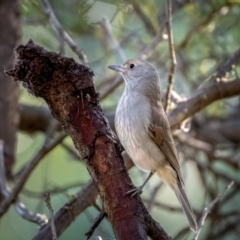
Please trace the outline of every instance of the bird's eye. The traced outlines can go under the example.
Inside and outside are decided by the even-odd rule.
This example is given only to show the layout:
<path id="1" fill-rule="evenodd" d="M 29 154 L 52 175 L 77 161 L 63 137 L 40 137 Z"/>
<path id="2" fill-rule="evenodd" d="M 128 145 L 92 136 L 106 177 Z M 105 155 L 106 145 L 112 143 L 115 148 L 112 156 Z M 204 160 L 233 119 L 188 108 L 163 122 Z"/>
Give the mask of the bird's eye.
<path id="1" fill-rule="evenodd" d="M 132 69 L 136 66 L 134 64 L 130 64 L 129 68 L 130 66 L 130 69 Z"/>

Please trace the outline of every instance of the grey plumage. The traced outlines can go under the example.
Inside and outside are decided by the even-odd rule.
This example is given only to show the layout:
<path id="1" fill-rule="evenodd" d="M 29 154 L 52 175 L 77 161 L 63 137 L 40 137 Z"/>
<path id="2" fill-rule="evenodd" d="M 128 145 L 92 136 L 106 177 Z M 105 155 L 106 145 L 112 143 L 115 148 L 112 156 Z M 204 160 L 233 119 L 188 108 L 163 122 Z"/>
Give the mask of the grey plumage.
<path id="1" fill-rule="evenodd" d="M 194 231 L 198 230 L 195 217 L 183 188 L 184 184 L 181 174 L 178 154 L 172 136 L 168 120 L 161 103 L 160 86 L 160 81 L 156 69 L 148 62 L 141 60 L 129 60 L 121 66 L 114 65 L 108 67 L 119 72 L 124 78 L 126 85 L 124 92 L 120 100 L 116 111 L 115 120 L 115 125 L 118 136 L 125 149 L 135 164 L 137 166 L 144 171 L 155 173 L 166 183 L 172 188 L 176 195 L 188 220 L 190 228 Z M 141 190 L 146 182 L 136 190 L 133 190 L 134 194 Z M 150 175 L 148 179 L 152 176 Z"/>

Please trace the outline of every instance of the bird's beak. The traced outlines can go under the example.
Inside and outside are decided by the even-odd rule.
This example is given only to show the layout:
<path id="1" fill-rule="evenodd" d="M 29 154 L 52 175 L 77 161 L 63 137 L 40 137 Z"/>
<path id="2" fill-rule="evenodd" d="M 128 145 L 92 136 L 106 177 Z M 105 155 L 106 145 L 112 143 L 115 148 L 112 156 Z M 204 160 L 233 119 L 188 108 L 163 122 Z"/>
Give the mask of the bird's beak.
<path id="1" fill-rule="evenodd" d="M 115 71 L 120 72 L 124 72 L 124 70 L 123 66 L 119 65 L 111 65 L 107 67 Z"/>

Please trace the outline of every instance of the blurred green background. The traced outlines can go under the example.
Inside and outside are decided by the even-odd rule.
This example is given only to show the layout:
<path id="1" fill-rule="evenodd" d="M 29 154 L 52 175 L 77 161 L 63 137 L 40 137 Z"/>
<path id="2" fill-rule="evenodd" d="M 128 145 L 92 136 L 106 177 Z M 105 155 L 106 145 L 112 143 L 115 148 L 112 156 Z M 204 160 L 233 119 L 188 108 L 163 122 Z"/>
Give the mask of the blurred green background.
<path id="1" fill-rule="evenodd" d="M 116 1 L 109 0 L 103 1 L 51 0 L 51 5 L 59 21 L 65 29 L 88 57 L 90 67 L 95 73 L 94 81 L 98 91 L 103 95 L 109 90 L 109 86 L 116 81 L 117 76 L 106 67 L 111 64 L 122 63 L 126 59 L 141 57 L 148 59 L 157 69 L 161 79 L 161 91 L 166 92 L 170 63 L 166 30 L 162 31 L 157 45 L 148 52 L 149 56 L 143 54 L 145 49 L 150 45 L 166 22 L 166 2 L 157 0 L 143 1 Z M 173 32 L 177 62 L 177 69 L 174 78 L 174 90 L 183 98 L 192 96 L 200 86 L 208 84 L 208 80 L 219 68 L 239 48 L 240 36 L 239 26 L 240 6 L 240 1 L 215 0 L 205 1 L 173 1 Z M 218 159 L 213 159 L 204 152 L 187 146 L 177 140 L 177 144 L 182 162 L 182 170 L 186 185 L 186 192 L 199 219 L 203 210 L 232 179 L 236 181 L 234 187 L 227 192 L 228 199 L 218 203 L 212 215 L 206 220 L 199 239 L 215 239 L 234 240 L 240 239 L 240 219 L 239 210 L 240 202 L 239 187 L 240 179 L 239 168 Z M 78 192 L 82 185 L 88 181 L 90 177 L 83 163 L 75 159 L 62 144 L 60 144 L 44 158 L 32 173 L 20 195 L 20 199 L 28 209 L 34 212 L 49 214 L 42 197 L 43 193 L 48 190 L 53 191 L 51 196 L 52 204 L 55 213 Z M 213 150 L 219 150 L 232 156 L 237 162 L 239 158 L 239 140 L 216 138 L 215 142 L 207 138 L 216 132 L 206 129 L 213 124 L 220 124 L 232 120 L 238 120 L 239 98 L 219 101 L 206 108 L 194 117 L 191 130 L 188 135 L 212 145 Z M 141 196 L 147 206 L 154 195 L 154 203 L 150 211 L 153 216 L 172 237 L 178 235 L 177 239 L 192 239 L 193 234 L 188 229 L 186 220 L 182 212 L 175 209 L 166 210 L 166 206 L 179 208 L 178 201 L 170 189 L 164 185 L 159 187 L 160 181 L 155 175 L 144 190 Z M 31 38 L 36 43 L 48 50 L 59 52 L 60 43 L 58 34 L 46 15 L 41 1 L 33 0 L 23 0 L 21 4 L 22 18 L 22 43 L 25 44 Z M 39 232 L 39 226 L 22 219 L 12 206 L 0 221 L 0 239 L 4 240 L 31 239 Z M 44 142 L 44 133 L 40 131 L 29 132 L 19 129 L 18 135 L 16 161 L 13 172 L 17 174 L 25 164 L 29 162 Z M 88 230 L 98 213 L 96 208 L 90 207 L 76 219 L 71 225 L 58 239 L 64 240 L 85 239 L 84 233 Z M 108 116 L 113 114 L 124 87 L 122 83 L 101 100 L 101 105 Z M 115 239 L 110 223 L 105 219 L 94 233 L 92 239 Z M 47 106 L 43 100 L 33 97 L 21 86 L 19 103 L 41 107 Z M 139 186 L 147 176 L 135 167 L 130 170 L 130 175 L 134 183 Z M 79 62 L 78 58 L 65 42 L 63 54 Z M 102 22 L 104 17 L 109 20 L 112 36 L 108 36 Z M 229 79 L 235 79 L 239 72 L 239 64 L 229 74 Z M 75 150 L 70 137 L 64 139 L 64 144 Z M 14 53 L 5 66 L 8 70 L 14 57 Z M 118 40 L 120 47 L 116 48 L 112 43 L 112 39 Z M 183 236 L 178 233 L 184 228 L 187 228 Z M 201 169 L 195 160 L 206 167 Z M 97 199 L 97 204 L 101 207 L 101 200 Z M 220 237 L 218 233 L 226 228 Z M 209 131 L 204 136 L 204 130 Z M 124 52 L 123 57 L 119 51 Z M 236 223 L 232 228 L 232 222 Z"/>

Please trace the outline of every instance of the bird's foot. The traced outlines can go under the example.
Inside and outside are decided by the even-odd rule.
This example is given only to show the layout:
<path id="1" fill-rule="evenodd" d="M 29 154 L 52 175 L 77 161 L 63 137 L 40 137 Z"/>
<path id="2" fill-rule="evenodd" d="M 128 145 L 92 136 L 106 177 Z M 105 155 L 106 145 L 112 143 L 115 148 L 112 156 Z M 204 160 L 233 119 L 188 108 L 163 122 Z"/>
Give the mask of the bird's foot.
<path id="1" fill-rule="evenodd" d="M 142 192 L 142 190 L 144 186 L 141 185 L 141 186 L 135 188 L 127 192 L 126 195 L 131 195 L 131 197 L 133 197 L 137 194 L 139 194 L 139 196 Z"/>

